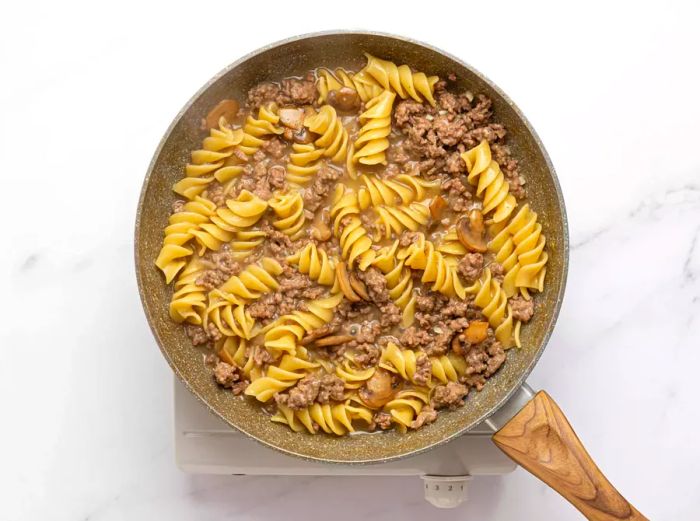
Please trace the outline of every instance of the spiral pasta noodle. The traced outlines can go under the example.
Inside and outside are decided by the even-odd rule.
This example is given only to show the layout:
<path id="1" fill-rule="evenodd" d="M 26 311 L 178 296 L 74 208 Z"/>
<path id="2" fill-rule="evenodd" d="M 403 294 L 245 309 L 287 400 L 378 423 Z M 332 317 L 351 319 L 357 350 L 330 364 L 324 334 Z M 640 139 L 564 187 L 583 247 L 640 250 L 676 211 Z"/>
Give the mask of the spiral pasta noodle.
<path id="1" fill-rule="evenodd" d="M 503 265 L 506 272 L 502 286 L 507 297 L 512 297 L 519 288 L 525 297 L 529 297 L 528 290 L 532 289 L 542 292 L 548 255 L 544 250 L 546 243 L 541 224 L 537 222 L 537 214 L 530 209 L 528 205 L 524 205 L 508 224 L 489 242 L 488 248 L 496 254 L 495 260 Z"/>
<path id="2" fill-rule="evenodd" d="M 347 260 L 349 268 L 352 268 L 356 261 L 360 270 L 365 271 L 374 259 L 376 254 L 372 247 L 372 241 L 358 216 L 347 217 L 349 221 L 344 227 L 340 234 L 339 241 L 343 259 Z"/>
<path id="3" fill-rule="evenodd" d="M 230 165 L 225 166 L 226 162 L 231 156 L 235 147 L 241 143 L 244 137 L 244 132 L 240 129 L 232 130 L 222 116 L 219 120 L 219 128 L 210 128 L 210 135 L 203 140 L 202 148 L 191 153 L 191 162 L 186 165 L 185 172 L 186 176 L 173 186 L 173 190 L 180 195 L 190 200 L 201 194 L 215 177 L 221 182 L 225 182 L 242 173 L 242 167 Z"/>
<path id="4" fill-rule="evenodd" d="M 486 268 L 481 278 L 466 290 L 468 294 L 474 295 L 474 303 L 479 307 L 493 329 L 496 339 L 501 342 L 504 348 L 508 348 L 519 344 L 519 338 L 514 338 L 514 322 L 511 309 L 508 303 L 508 299 L 500 284 L 492 277 L 490 269 Z M 517 326 L 517 332 L 520 326 Z"/>
<path id="5" fill-rule="evenodd" d="M 303 236 L 305 232 L 303 228 L 305 220 L 303 199 L 299 191 L 292 191 L 287 193 L 275 192 L 269 202 L 270 206 L 278 218 L 272 223 L 276 229 L 289 236 L 291 240 L 296 240 Z"/>
<path id="6" fill-rule="evenodd" d="M 330 216 L 333 221 L 333 230 L 334 236 L 338 237 L 340 233 L 340 227 L 344 218 L 351 216 L 359 215 L 361 210 L 359 206 L 358 197 L 356 193 L 342 184 L 337 184 L 335 188 L 334 194 L 330 211 Z"/>
<path id="7" fill-rule="evenodd" d="M 301 273 L 308 274 L 309 278 L 317 282 L 322 285 L 330 286 L 334 286 L 336 278 L 336 268 L 335 261 L 329 257 L 325 250 L 319 248 L 313 243 L 309 243 L 301 250 L 295 254 L 288 257 L 286 260 L 289 264 L 296 265 Z"/>
<path id="8" fill-rule="evenodd" d="M 404 260 L 406 265 L 414 269 L 424 270 L 421 281 L 425 283 L 433 282 L 432 290 L 451 297 L 456 296 L 462 299 L 466 298 L 466 291 L 458 275 L 455 260 L 445 256 L 434 248 L 433 243 L 425 239 L 425 236 L 421 233 L 413 244 L 398 251 L 397 256 L 398 260 Z"/>
<path id="9" fill-rule="evenodd" d="M 267 209 L 268 203 L 247 190 L 242 190 L 237 198 L 226 200 L 226 208 L 219 208 L 211 218 L 212 223 L 216 224 L 220 229 L 232 232 L 238 232 L 251 227 L 259 221 Z"/>
<path id="10" fill-rule="evenodd" d="M 335 307 L 343 300 L 342 292 L 329 297 L 308 302 L 306 306 L 306 311 L 298 311 L 280 317 L 262 330 L 265 332 L 264 343 L 265 347 L 273 354 L 287 353 L 293 355 L 297 352 L 298 342 L 308 333 L 323 326 L 333 319 Z"/>
<path id="11" fill-rule="evenodd" d="M 186 264 L 186 260 L 194 251 L 185 245 L 194 237 L 193 233 L 203 224 L 208 222 L 216 209 L 216 205 L 210 201 L 197 196 L 194 200 L 184 204 L 183 211 L 172 214 L 169 218 L 169 225 L 165 228 L 163 245 L 155 262 L 156 266 L 165 274 L 166 283 L 170 283 Z"/>
<path id="12" fill-rule="evenodd" d="M 294 385 L 307 374 L 309 370 L 319 367 L 319 364 L 288 354 L 282 356 L 279 365 L 270 365 L 263 376 L 253 381 L 245 390 L 246 395 L 254 397 L 261 402 L 267 402 L 276 394 Z"/>
<path id="13" fill-rule="evenodd" d="M 461 257 L 469 252 L 468 251 L 463 244 L 459 241 L 454 224 L 443 237 L 437 246 L 437 250 L 444 254 L 459 257 Z"/>
<path id="14" fill-rule="evenodd" d="M 199 258 L 194 257 L 189 262 L 185 268 L 181 271 L 174 284 L 174 292 L 169 307 L 169 314 L 172 320 L 178 323 L 187 322 L 191 324 L 198 325 L 202 323 L 201 313 L 206 307 L 206 296 L 205 289 L 197 285 L 196 281 L 203 272 L 204 268 Z"/>
<path id="15" fill-rule="evenodd" d="M 345 160 L 347 156 L 349 136 L 334 108 L 330 105 L 325 105 L 320 108 L 319 112 L 305 119 L 304 124 L 312 132 L 321 135 L 314 143 L 316 147 L 323 150 L 323 157 L 329 157 L 334 163 L 339 163 Z"/>
<path id="16" fill-rule="evenodd" d="M 295 432 L 306 431 L 311 434 L 315 434 L 320 430 L 326 433 L 341 436 L 354 431 L 353 421 L 360 420 L 369 425 L 372 420 L 372 412 L 365 407 L 349 405 L 349 403 L 329 404 L 315 403 L 305 409 L 295 410 L 283 405 L 278 405 L 278 413 L 272 417 L 272 421 L 288 425 Z"/>
<path id="17" fill-rule="evenodd" d="M 398 393 L 396 397 L 384 406 L 384 410 L 390 414 L 393 422 L 401 433 L 405 433 L 410 428 L 412 423 L 423 408 L 429 404 L 429 397 L 427 392 L 419 390 L 403 390 Z"/>
<path id="18" fill-rule="evenodd" d="M 386 164 L 386 156 L 385 152 L 389 147 L 388 137 L 391 132 L 391 116 L 395 93 L 385 90 L 383 93 L 367 102 L 365 111 L 360 115 L 359 120 L 362 126 L 358 136 L 354 143 L 353 161 L 367 165 Z"/>
<path id="19" fill-rule="evenodd" d="M 257 299 L 264 294 L 278 289 L 279 285 L 275 278 L 282 273 L 283 269 L 281 265 L 274 259 L 270 257 L 265 257 L 257 263 L 249 264 L 240 274 L 231 276 L 223 285 L 211 292 L 212 296 L 232 299 L 243 302 Z"/>
<path id="20" fill-rule="evenodd" d="M 234 337 L 233 336 L 224 338 L 218 342 L 216 347 L 217 355 L 225 362 L 240 368 L 245 378 L 253 381 L 263 376 L 262 370 L 255 362 L 252 348 L 244 338 Z"/>
<path id="21" fill-rule="evenodd" d="M 267 235 L 266 232 L 259 230 L 242 230 L 235 233 L 235 237 L 230 243 L 230 249 L 234 260 L 240 261 L 251 255 L 263 242 Z"/>
<path id="22" fill-rule="evenodd" d="M 372 264 L 383 273 L 387 282 L 387 287 L 390 297 L 399 308 L 402 309 L 402 327 L 408 327 L 413 324 L 416 304 L 416 298 L 413 288 L 413 281 L 411 270 L 405 266 L 405 262 L 397 260 L 396 255 L 399 244 L 397 239 L 391 246 L 387 246 L 380 249 L 376 252 L 376 256 Z"/>
<path id="23" fill-rule="evenodd" d="M 346 359 L 342 365 L 336 366 L 335 374 L 344 382 L 345 389 L 352 390 L 358 389 L 364 385 L 374 374 L 376 371 L 376 367 L 371 367 L 364 369 L 358 368 L 352 359 Z"/>
<path id="24" fill-rule="evenodd" d="M 414 202 L 409 205 L 392 207 L 386 206 L 379 206 L 374 209 L 378 216 L 377 227 L 383 230 L 383 236 L 387 239 L 391 238 L 392 233 L 399 234 L 406 230 L 416 231 L 427 224 L 431 217 L 429 208 L 425 203 L 419 202 Z"/>
<path id="25" fill-rule="evenodd" d="M 433 94 L 435 85 L 439 78 L 436 76 L 427 76 L 421 72 L 412 72 L 408 65 L 402 65 L 398 66 L 394 63 L 390 61 L 380 59 L 366 53 L 365 54 L 368 60 L 365 70 L 385 89 L 396 93 L 403 99 L 411 98 L 421 103 L 425 98 L 433 108 L 436 104 Z"/>
<path id="26" fill-rule="evenodd" d="M 406 205 L 426 198 L 428 190 L 436 188 L 438 183 L 422 179 L 417 176 L 403 174 L 387 179 L 380 179 L 376 176 L 364 175 L 359 176 L 363 184 L 357 192 L 359 205 L 361 210 L 380 205 L 389 206 Z"/>
<path id="27" fill-rule="evenodd" d="M 354 88 L 362 101 L 366 102 L 379 95 L 384 90 L 380 84 L 370 75 L 364 70 L 357 73 L 349 73 L 339 67 L 334 73 L 327 69 L 320 69 L 317 84 L 317 88 L 319 95 L 319 104 L 325 103 L 328 97 L 328 92 L 338 90 L 344 87 Z"/>
<path id="28" fill-rule="evenodd" d="M 461 154 L 461 158 L 465 161 L 468 173 L 468 182 L 477 186 L 476 195 L 483 198 L 483 208 L 482 212 L 485 216 L 494 211 L 492 219 L 494 223 L 502 222 L 509 217 L 517 205 L 515 197 L 509 192 L 510 186 L 496 161 L 492 160 L 489 142 L 483 139 L 479 145 Z"/>
<path id="29" fill-rule="evenodd" d="M 246 119 L 243 129 L 243 138 L 238 147 L 246 156 L 251 156 L 261 148 L 265 141 L 263 138 L 267 136 L 279 135 L 283 133 L 284 129 L 278 126 L 279 121 L 278 108 L 277 103 L 269 103 L 259 108 L 258 118 L 254 118 L 250 114 Z"/>
<path id="30" fill-rule="evenodd" d="M 389 342 L 386 347 L 382 350 L 379 367 L 400 375 L 404 380 L 416 383 L 414 379 L 417 371 L 417 356 L 415 351 L 409 349 L 401 350 L 394 342 Z"/>
<path id="31" fill-rule="evenodd" d="M 302 188 L 310 182 L 321 167 L 320 159 L 323 155 L 324 149 L 317 148 L 312 144 L 304 144 L 296 143 L 292 145 L 292 151 L 289 157 L 289 161 L 286 167 L 286 181 L 293 187 L 298 188 Z"/>

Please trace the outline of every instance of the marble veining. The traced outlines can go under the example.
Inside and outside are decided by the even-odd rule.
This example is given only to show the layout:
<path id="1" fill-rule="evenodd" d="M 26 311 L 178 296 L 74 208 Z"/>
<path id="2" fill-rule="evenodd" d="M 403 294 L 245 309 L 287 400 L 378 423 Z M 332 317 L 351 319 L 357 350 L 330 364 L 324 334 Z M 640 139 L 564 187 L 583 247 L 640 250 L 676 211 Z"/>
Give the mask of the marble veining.
<path id="1" fill-rule="evenodd" d="M 557 329 L 529 381 L 533 387 L 546 389 L 564 410 L 591 454 L 614 484 L 650 519 L 693 520 L 700 511 L 698 371 L 700 364 L 700 160 L 700 70 L 693 65 L 700 42 L 698 5 L 642 4 L 605 3 L 590 2 L 580 11 L 565 3 L 541 7 L 515 2 L 458 7 L 437 25 L 384 4 L 359 2 L 341 17 L 332 4 L 310 16 L 273 15 L 240 25 L 240 6 L 219 1 L 201 7 L 123 2 L 110 6 L 84 2 L 15 4 L 3 8 L 0 62 L 6 81 L 0 82 L 0 141 L 3 152 L 3 217 L 6 252 L 0 259 L 4 281 L 0 335 L 0 491 L 0 519 L 9 521 L 298 519 L 384 519 L 578 520 L 580 515 L 555 493 L 521 470 L 506 476 L 482 477 L 472 482 L 470 503 L 454 511 L 436 511 L 422 500 L 422 482 L 415 478 L 189 476 L 174 468 L 172 438 L 172 375 L 154 343 L 140 307 L 133 268 L 133 221 L 142 178 L 161 134 L 187 98 L 216 71 L 254 48 L 292 34 L 342 25 L 400 33 L 430 42 L 470 62 L 501 86 L 527 114 L 552 156 L 567 202 L 572 249 L 567 291 Z"/>

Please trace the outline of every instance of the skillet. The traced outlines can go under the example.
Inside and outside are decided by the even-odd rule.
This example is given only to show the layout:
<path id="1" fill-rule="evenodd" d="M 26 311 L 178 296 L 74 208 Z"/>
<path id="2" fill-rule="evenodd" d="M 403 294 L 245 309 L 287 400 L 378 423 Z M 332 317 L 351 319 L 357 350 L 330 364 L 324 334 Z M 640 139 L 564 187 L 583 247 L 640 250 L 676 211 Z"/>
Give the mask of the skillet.
<path id="1" fill-rule="evenodd" d="M 212 412 L 232 426 L 261 443 L 288 454 L 331 463 L 360 464 L 385 462 L 423 452 L 457 437 L 484 420 L 495 429 L 494 442 L 513 459 L 561 493 L 590 519 L 645 519 L 612 486 L 593 463 L 558 407 L 544 391 L 534 395 L 524 382 L 546 346 L 555 325 L 563 297 L 567 275 L 569 248 L 567 219 L 563 198 L 554 168 L 538 136 L 515 104 L 493 83 L 464 62 L 438 49 L 406 38 L 371 32 L 341 31 L 299 36 L 270 45 L 246 56 L 227 67 L 200 89 L 175 117 L 154 154 L 143 185 L 136 218 L 135 257 L 139 292 L 150 327 L 166 360 L 188 389 Z M 154 263 L 162 243 L 162 234 L 175 196 L 170 187 L 181 178 L 191 150 L 198 147 L 202 138 L 200 119 L 223 98 L 245 100 L 248 89 L 262 81 L 300 75 L 319 66 L 360 70 L 365 52 L 442 77 L 456 73 L 455 91 L 467 89 L 491 97 L 495 118 L 509 130 L 508 143 L 527 181 L 528 199 L 543 226 L 549 256 L 544 293 L 536 295 L 536 318 L 521 331 L 522 349 L 509 349 L 506 363 L 481 392 L 471 392 L 464 407 L 441 414 L 437 422 L 403 435 L 395 431 L 369 435 L 336 437 L 298 433 L 271 421 L 253 400 L 232 398 L 230 393 L 216 385 L 182 329 L 169 319 L 168 306 L 172 292 Z"/>

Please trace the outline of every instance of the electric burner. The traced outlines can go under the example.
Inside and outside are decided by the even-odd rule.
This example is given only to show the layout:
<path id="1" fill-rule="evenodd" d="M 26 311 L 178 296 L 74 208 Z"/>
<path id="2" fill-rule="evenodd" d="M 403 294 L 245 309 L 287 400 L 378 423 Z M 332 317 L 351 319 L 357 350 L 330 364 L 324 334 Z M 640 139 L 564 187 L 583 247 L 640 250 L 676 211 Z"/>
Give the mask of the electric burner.
<path id="1" fill-rule="evenodd" d="M 289 456 L 264 446 L 233 429 L 206 409 L 184 386 L 179 380 L 175 379 L 175 456 L 177 465 L 185 472 L 199 474 L 262 475 L 332 475 L 415 476 L 424 480 L 425 499 L 438 508 L 452 508 L 467 500 L 469 480 L 482 475 L 498 475 L 512 472 L 517 466 L 489 440 L 494 431 L 484 422 L 453 441 L 421 454 L 387 463 L 361 466 L 353 465 L 326 464 Z"/>

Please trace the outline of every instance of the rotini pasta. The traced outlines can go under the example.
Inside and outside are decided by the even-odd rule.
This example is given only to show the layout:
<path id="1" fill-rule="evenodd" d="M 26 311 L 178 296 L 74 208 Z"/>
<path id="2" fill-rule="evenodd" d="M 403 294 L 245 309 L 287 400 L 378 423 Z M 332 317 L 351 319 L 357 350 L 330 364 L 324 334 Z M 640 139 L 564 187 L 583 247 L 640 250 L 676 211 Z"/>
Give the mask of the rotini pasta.
<path id="1" fill-rule="evenodd" d="M 405 267 L 404 261 L 399 261 L 396 256 L 399 244 L 397 239 L 391 246 L 387 246 L 380 249 L 376 252 L 376 256 L 373 262 L 373 266 L 377 267 L 384 275 L 386 279 L 390 297 L 402 310 L 402 327 L 408 327 L 413 323 L 415 314 L 416 298 L 414 291 L 413 279 L 410 268 Z"/>
<path id="2" fill-rule="evenodd" d="M 204 268 L 199 258 L 194 257 L 180 273 L 174 284 L 174 292 L 170 302 L 169 311 L 171 319 L 178 323 L 187 322 L 191 324 L 198 325 L 202 323 L 201 313 L 206 307 L 206 294 L 205 289 L 195 283 L 204 270 Z"/>
<path id="3" fill-rule="evenodd" d="M 344 128 L 341 120 L 332 106 L 328 105 L 323 105 L 318 113 L 305 119 L 304 124 L 310 131 L 320 135 L 320 136 L 314 143 L 316 147 L 323 150 L 323 156 L 328 157 L 335 163 L 343 162 L 347 156 L 349 139 L 347 130 Z"/>
<path id="4" fill-rule="evenodd" d="M 389 91 L 385 91 L 369 101 L 365 106 L 366 110 L 360 115 L 359 120 L 362 125 L 358 137 L 354 143 L 354 150 L 353 161 L 367 165 L 386 164 L 386 156 L 385 152 L 389 147 L 388 137 L 391 131 L 391 113 L 395 94 Z"/>
<path id="5" fill-rule="evenodd" d="M 211 218 L 212 223 L 216 225 L 220 229 L 232 232 L 238 232 L 249 228 L 258 222 L 267 209 L 268 203 L 247 190 L 242 190 L 237 198 L 226 200 L 226 208 L 219 208 Z"/>
<path id="6" fill-rule="evenodd" d="M 242 142 L 244 134 L 242 129 L 232 130 L 225 118 L 221 117 L 219 121 L 219 128 L 212 128 L 208 137 L 203 140 L 202 149 L 191 152 L 191 162 L 187 164 L 185 170 L 186 176 L 172 187 L 175 192 L 191 200 L 202 193 L 210 182 L 216 177 L 219 181 L 224 182 L 229 180 L 242 172 L 242 168 L 235 166 L 224 166 L 232 154 L 235 147 Z"/>
<path id="7" fill-rule="evenodd" d="M 398 94 L 401 98 L 405 99 L 409 97 L 421 103 L 424 99 L 429 102 L 431 106 L 437 105 L 433 95 L 435 83 L 440 79 L 436 76 L 427 76 L 421 72 L 412 72 L 408 65 L 397 66 L 394 62 L 377 58 L 366 53 L 368 61 L 367 65 L 365 69 L 384 89 L 392 91 Z"/>
<path id="8" fill-rule="evenodd" d="M 257 263 L 248 265 L 240 274 L 231 276 L 223 285 L 212 291 L 212 296 L 224 298 L 241 302 L 257 299 L 263 294 L 276 290 L 280 286 L 274 277 L 282 274 L 283 268 L 274 258 L 266 257 Z"/>
<path id="9" fill-rule="evenodd" d="M 235 233 L 235 238 L 230 243 L 230 249 L 234 260 L 240 261 L 251 255 L 263 242 L 267 235 L 266 232 L 259 230 L 242 230 Z"/>
<path id="10" fill-rule="evenodd" d="M 273 226 L 284 234 L 289 236 L 291 240 L 297 240 L 306 233 L 303 228 L 305 221 L 303 200 L 301 194 L 297 191 L 292 191 L 287 193 L 275 192 L 269 202 L 269 205 L 277 216 L 277 220 L 273 221 Z"/>
<path id="11" fill-rule="evenodd" d="M 301 273 L 308 274 L 311 279 L 323 285 L 330 286 L 334 286 L 336 279 L 336 268 L 335 261 L 330 258 L 325 250 L 319 248 L 313 243 L 309 243 L 300 251 L 286 259 L 289 264 L 296 265 Z"/>
<path id="12" fill-rule="evenodd" d="M 456 296 L 462 299 L 466 298 L 466 291 L 458 275 L 456 265 L 435 248 L 432 242 L 426 240 L 422 232 L 413 244 L 398 251 L 397 256 L 398 260 L 404 260 L 406 265 L 414 269 L 423 270 L 422 282 L 427 283 L 433 282 L 432 290 L 448 296 Z"/>
<path id="13" fill-rule="evenodd" d="M 349 216 L 355 216 L 360 214 L 358 198 L 356 193 L 342 184 L 338 184 L 335 188 L 334 195 L 330 211 L 330 216 L 333 220 L 333 230 L 334 236 L 338 237 L 340 232 L 340 227 L 343 219 Z"/>
<path id="14" fill-rule="evenodd" d="M 255 362 L 252 348 L 245 339 L 237 337 L 226 337 L 218 342 L 216 351 L 220 359 L 227 363 L 234 365 L 240 368 L 244 377 L 251 381 L 253 381 L 263 376 L 262 369 Z"/>
<path id="15" fill-rule="evenodd" d="M 272 421 L 288 425 L 295 432 L 306 431 L 311 434 L 315 434 L 320 430 L 326 433 L 341 436 L 354 431 L 353 422 L 359 419 L 368 426 L 372 420 L 372 414 L 370 410 L 361 406 L 354 406 L 347 403 L 340 403 L 335 405 L 315 403 L 308 408 L 295 410 L 283 405 L 278 405 L 278 413 L 272 417 Z"/>
<path id="16" fill-rule="evenodd" d="M 267 136 L 279 135 L 283 133 L 284 129 L 278 126 L 279 121 L 278 108 L 275 103 L 270 103 L 259 108 L 257 119 L 249 115 L 246 119 L 243 129 L 243 138 L 238 147 L 246 156 L 251 156 L 260 149 L 265 142 L 263 138 Z"/>
<path id="17" fill-rule="evenodd" d="M 355 216 L 350 216 L 347 223 L 340 234 L 339 241 L 342 252 L 343 259 L 347 260 L 349 267 L 352 268 L 356 261 L 360 270 L 366 270 L 374 259 L 376 254 L 372 248 L 372 241 L 359 218 Z"/>
<path id="18" fill-rule="evenodd" d="M 431 218 L 429 208 L 427 204 L 420 202 L 414 202 L 408 205 L 392 207 L 390 206 L 379 206 L 375 208 L 378 218 L 377 225 L 380 230 L 383 228 L 383 236 L 387 239 L 391 238 L 392 233 L 399 234 L 406 230 L 416 231 L 427 224 Z"/>
<path id="19" fill-rule="evenodd" d="M 265 328 L 264 346 L 273 354 L 287 353 L 293 355 L 297 352 L 298 342 L 303 338 L 305 334 L 326 324 L 332 320 L 335 308 L 343 299 L 342 293 L 325 298 L 306 303 L 307 311 L 298 311 L 282 316 Z"/>
<path id="20" fill-rule="evenodd" d="M 507 297 L 500 284 L 491 275 L 490 269 L 486 268 L 481 278 L 466 290 L 468 294 L 474 295 L 474 303 L 482 309 L 482 313 L 486 316 L 490 324 L 494 329 L 496 339 L 500 341 L 504 348 L 508 348 L 513 346 L 515 341 L 513 333 L 514 331 L 514 323 Z"/>
<path id="21" fill-rule="evenodd" d="M 379 95 L 384 90 L 378 82 L 364 70 L 355 74 L 349 73 L 342 69 L 336 69 L 335 74 L 327 69 L 320 69 L 318 74 L 317 89 L 319 93 L 319 103 L 326 102 L 329 92 L 341 89 L 343 87 L 347 87 L 355 89 L 362 101 L 366 102 Z"/>
<path id="22" fill-rule="evenodd" d="M 420 390 L 405 390 L 398 393 L 396 397 L 385 405 L 384 410 L 391 415 L 392 421 L 396 425 L 399 432 L 405 433 L 411 427 L 413 422 L 424 407 L 426 407 L 429 403 L 428 393 Z"/>
<path id="23" fill-rule="evenodd" d="M 164 231 L 165 236 L 162 248 L 155 262 L 156 266 L 162 270 L 166 278 L 166 283 L 170 283 L 186 264 L 186 260 L 194 251 L 185 245 L 194 237 L 193 233 L 199 229 L 202 224 L 207 223 L 214 214 L 216 207 L 214 203 L 197 196 L 194 200 L 184 204 L 183 211 L 172 214 L 169 218 L 169 224 Z"/>
<path id="24" fill-rule="evenodd" d="M 512 297 L 519 288 L 525 297 L 529 298 L 528 290 L 533 289 L 539 291 L 543 290 L 548 254 L 544 251 L 546 240 L 542 232 L 542 226 L 537 221 L 537 214 L 529 209 L 529 205 L 524 205 L 508 224 L 489 242 L 488 249 L 496 254 L 495 260 L 503 265 L 506 272 L 502 287 L 507 297 Z"/>
<path id="25" fill-rule="evenodd" d="M 507 219 L 517 205 L 516 199 L 509 191 L 510 187 L 498 164 L 491 159 L 491 151 L 487 140 L 483 140 L 479 145 L 460 155 L 465 162 L 468 172 L 468 182 L 477 186 L 476 195 L 483 198 L 483 207 L 482 214 L 487 215 L 493 211 L 493 222 L 498 223 Z"/>
<path id="26" fill-rule="evenodd" d="M 319 367 L 319 364 L 288 354 L 282 356 L 279 365 L 270 365 L 264 375 L 252 382 L 245 390 L 246 395 L 255 397 L 259 402 L 267 402 L 277 393 L 295 385 L 297 381 L 304 377 L 308 371 Z"/>
<path id="27" fill-rule="evenodd" d="M 323 155 L 324 149 L 314 147 L 312 144 L 304 144 L 296 143 L 292 145 L 292 151 L 289 162 L 286 167 L 287 174 L 286 179 L 291 186 L 297 188 L 302 188 L 310 182 L 321 167 L 320 159 Z"/>
<path id="28" fill-rule="evenodd" d="M 360 179 L 364 184 L 357 192 L 359 206 L 361 210 L 374 206 L 382 205 L 387 206 L 408 205 L 413 202 L 425 199 L 428 190 L 436 188 L 437 182 L 425 180 L 417 176 L 403 174 L 387 179 L 380 179 L 375 176 L 361 175 Z"/>

